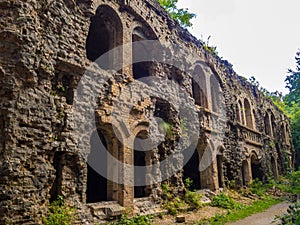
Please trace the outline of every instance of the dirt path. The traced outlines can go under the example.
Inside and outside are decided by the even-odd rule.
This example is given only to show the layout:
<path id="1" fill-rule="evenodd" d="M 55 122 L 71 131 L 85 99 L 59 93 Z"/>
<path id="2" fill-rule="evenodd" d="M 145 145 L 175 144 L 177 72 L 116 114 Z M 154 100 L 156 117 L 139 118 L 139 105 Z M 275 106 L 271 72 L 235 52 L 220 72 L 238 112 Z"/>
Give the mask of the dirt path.
<path id="1" fill-rule="evenodd" d="M 233 223 L 228 223 L 228 225 L 270 225 L 279 224 L 277 223 L 272 223 L 272 222 L 277 215 L 281 215 L 287 212 L 287 209 L 290 204 L 289 202 L 282 202 L 271 207 L 265 211 L 261 213 L 255 214 L 246 218 Z"/>

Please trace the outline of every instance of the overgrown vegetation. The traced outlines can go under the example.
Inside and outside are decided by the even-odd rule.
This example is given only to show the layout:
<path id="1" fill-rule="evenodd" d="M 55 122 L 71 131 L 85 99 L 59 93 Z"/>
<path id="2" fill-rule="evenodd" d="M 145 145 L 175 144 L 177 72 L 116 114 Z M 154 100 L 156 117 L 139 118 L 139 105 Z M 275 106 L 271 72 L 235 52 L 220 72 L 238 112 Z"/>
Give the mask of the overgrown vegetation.
<path id="1" fill-rule="evenodd" d="M 209 225 L 207 224 L 214 225 L 220 225 L 225 224 L 229 222 L 233 222 L 242 219 L 251 215 L 257 213 L 261 212 L 267 209 L 271 206 L 280 202 L 280 200 L 265 196 L 263 199 L 256 201 L 250 205 L 237 208 L 237 209 L 232 210 L 228 210 L 227 213 L 223 214 L 217 214 L 213 217 L 209 219 L 205 219 L 200 221 L 197 225 Z"/>
<path id="2" fill-rule="evenodd" d="M 144 216 L 140 215 L 131 218 L 127 216 L 129 215 L 122 215 L 119 221 L 115 222 L 109 223 L 109 225 L 151 225 L 153 221 L 153 216 L 146 215 Z"/>
<path id="3" fill-rule="evenodd" d="M 48 217 L 43 219 L 44 224 L 47 225 L 73 225 L 76 220 L 77 216 L 76 209 L 65 204 L 65 202 L 62 196 L 58 196 L 57 200 L 56 200 L 50 204 Z"/>
<path id="4" fill-rule="evenodd" d="M 188 177 L 185 181 L 186 191 L 185 195 L 179 197 L 175 195 L 172 191 L 171 187 L 167 184 L 162 184 L 163 197 L 165 201 L 163 207 L 168 210 L 168 213 L 172 215 L 176 215 L 178 212 L 183 211 L 192 210 L 201 208 L 203 204 L 201 202 L 202 195 L 190 189 L 192 185 L 192 180 Z"/>
<path id="5" fill-rule="evenodd" d="M 224 208 L 225 209 L 241 209 L 243 206 L 237 202 L 232 198 L 227 195 L 226 193 L 222 192 L 218 195 L 213 197 L 212 199 L 211 206 Z"/>
<path id="6" fill-rule="evenodd" d="M 300 202 L 297 202 L 289 206 L 288 213 L 282 216 L 277 218 L 278 219 L 280 219 L 282 225 L 295 225 L 300 224 Z"/>
<path id="7" fill-rule="evenodd" d="M 180 8 L 177 7 L 178 0 L 158 0 L 158 1 L 165 10 L 169 13 L 172 18 L 173 19 L 177 21 L 181 26 L 186 27 L 190 27 L 192 26 L 191 19 L 192 19 L 197 16 L 193 13 L 189 12 L 187 8 L 184 9 Z"/>

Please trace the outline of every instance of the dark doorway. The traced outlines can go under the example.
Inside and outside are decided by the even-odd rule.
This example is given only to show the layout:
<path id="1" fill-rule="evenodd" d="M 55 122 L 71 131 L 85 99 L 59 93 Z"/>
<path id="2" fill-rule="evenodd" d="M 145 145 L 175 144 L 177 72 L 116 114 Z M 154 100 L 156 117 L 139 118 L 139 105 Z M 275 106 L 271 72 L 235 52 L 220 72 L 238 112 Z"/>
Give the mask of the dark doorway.
<path id="1" fill-rule="evenodd" d="M 92 134 L 91 141 L 91 151 L 88 157 L 87 171 L 88 169 L 87 178 L 87 185 L 86 196 L 87 198 L 86 203 L 93 203 L 98 202 L 105 201 L 109 200 L 107 196 L 107 180 L 105 176 L 107 175 L 107 144 L 103 135 L 100 131 L 96 131 Z M 101 174 L 99 173 L 101 169 Z"/>
<path id="2" fill-rule="evenodd" d="M 146 190 L 147 186 L 143 184 L 146 184 L 146 154 L 144 150 L 143 152 L 143 141 L 146 137 L 146 135 L 141 133 L 140 132 L 135 139 L 134 144 L 134 185 L 135 183 L 134 190 L 134 197 L 137 198 L 147 197 L 148 195 Z"/>
<path id="3" fill-rule="evenodd" d="M 188 178 L 190 178 L 192 181 L 191 190 L 197 190 L 201 189 L 200 175 L 199 168 L 199 162 L 200 164 L 199 155 L 197 149 L 196 149 L 193 154 L 191 158 L 188 160 L 185 154 L 185 158 L 184 162 L 189 161 L 184 165 L 183 172 L 183 177 L 184 181 Z"/>
<path id="4" fill-rule="evenodd" d="M 261 168 L 261 164 L 259 163 L 253 163 L 252 161 L 251 165 L 252 173 L 252 179 L 257 179 L 261 181 L 263 180 L 263 173 Z"/>
<path id="5" fill-rule="evenodd" d="M 218 178 L 219 188 L 223 188 L 224 186 L 224 182 L 223 167 L 223 159 L 222 155 L 217 155 L 217 162 L 218 174 Z"/>
<path id="6" fill-rule="evenodd" d="M 50 202 L 57 200 L 58 196 L 62 194 L 62 189 L 61 191 L 62 183 L 62 175 L 64 164 L 63 165 L 64 155 L 66 153 L 60 152 L 55 152 L 53 162 L 53 166 L 55 170 L 55 179 L 50 191 Z"/>

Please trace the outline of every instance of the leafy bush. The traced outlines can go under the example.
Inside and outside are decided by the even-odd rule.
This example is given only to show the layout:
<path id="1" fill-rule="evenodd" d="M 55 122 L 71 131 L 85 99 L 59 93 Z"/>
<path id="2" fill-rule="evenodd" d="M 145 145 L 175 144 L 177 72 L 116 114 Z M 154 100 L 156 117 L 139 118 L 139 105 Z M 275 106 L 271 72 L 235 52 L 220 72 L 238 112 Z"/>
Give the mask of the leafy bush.
<path id="1" fill-rule="evenodd" d="M 280 217 L 281 223 L 283 225 L 293 225 L 300 224 L 300 202 L 298 202 L 291 205 L 289 206 L 288 213 Z"/>
<path id="2" fill-rule="evenodd" d="M 108 224 L 111 225 L 151 225 L 152 221 L 153 221 L 153 217 L 151 216 L 145 216 L 139 215 L 135 217 L 131 218 L 130 218 L 126 215 L 122 215 L 120 220 L 116 222 L 110 223 Z"/>
<path id="3" fill-rule="evenodd" d="M 237 209 L 242 208 L 242 205 L 233 200 L 232 198 L 227 195 L 223 192 L 218 195 L 213 197 L 212 199 L 211 206 L 220 207 L 226 209 Z"/>
<path id="4" fill-rule="evenodd" d="M 257 196 L 261 196 L 265 195 L 266 191 L 268 188 L 263 182 L 257 179 L 253 180 L 250 184 L 250 191 L 254 194 L 259 195 Z"/>
<path id="5" fill-rule="evenodd" d="M 73 225 L 76 219 L 76 209 L 66 205 L 62 196 L 58 196 L 57 200 L 56 200 L 50 204 L 49 211 L 50 212 L 48 217 L 43 219 L 44 224 L 47 225 Z"/>
<path id="6" fill-rule="evenodd" d="M 299 171 L 289 173 L 286 177 L 287 178 L 281 178 L 281 181 L 275 186 L 278 188 L 282 191 L 284 192 L 296 194 L 300 194 L 300 171 L 298 170 Z"/>
<path id="7" fill-rule="evenodd" d="M 194 209 L 202 207 L 202 205 L 201 198 L 204 196 L 202 195 L 192 191 L 187 191 L 185 195 L 185 202 Z"/>
<path id="8" fill-rule="evenodd" d="M 168 213 L 172 215 L 176 215 L 178 212 L 179 211 L 185 209 L 183 208 L 187 208 L 187 204 L 182 199 L 178 197 L 175 198 L 171 200 L 166 202 L 163 206 L 164 208 L 168 210 Z"/>

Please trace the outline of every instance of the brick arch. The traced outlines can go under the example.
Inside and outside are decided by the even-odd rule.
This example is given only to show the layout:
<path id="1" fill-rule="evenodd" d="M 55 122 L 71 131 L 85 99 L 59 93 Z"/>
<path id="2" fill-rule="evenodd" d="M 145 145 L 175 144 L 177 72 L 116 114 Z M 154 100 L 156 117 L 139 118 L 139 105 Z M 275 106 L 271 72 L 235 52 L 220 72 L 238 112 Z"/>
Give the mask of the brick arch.
<path id="1" fill-rule="evenodd" d="M 110 6 L 105 4 L 97 7 L 94 14 L 91 18 L 91 22 L 86 42 L 86 50 L 87 58 L 92 61 L 97 61 L 100 67 L 107 69 L 113 69 L 122 64 L 122 48 L 115 48 L 123 45 L 123 25 L 120 16 L 117 11 Z M 109 51 L 113 49 L 113 51 Z"/>
<path id="2" fill-rule="evenodd" d="M 143 41 L 154 40 L 158 40 L 158 39 L 155 33 L 145 20 L 144 22 L 140 17 L 140 22 L 135 21 L 132 25 L 131 29 L 132 51 L 132 75 L 134 79 L 140 79 L 146 77 L 153 76 L 156 64 L 152 61 L 142 61 L 143 58 L 147 57 L 152 55 L 157 56 L 158 52 L 156 52 L 162 49 L 157 46 L 152 46 L 151 42 L 143 43 Z"/>

